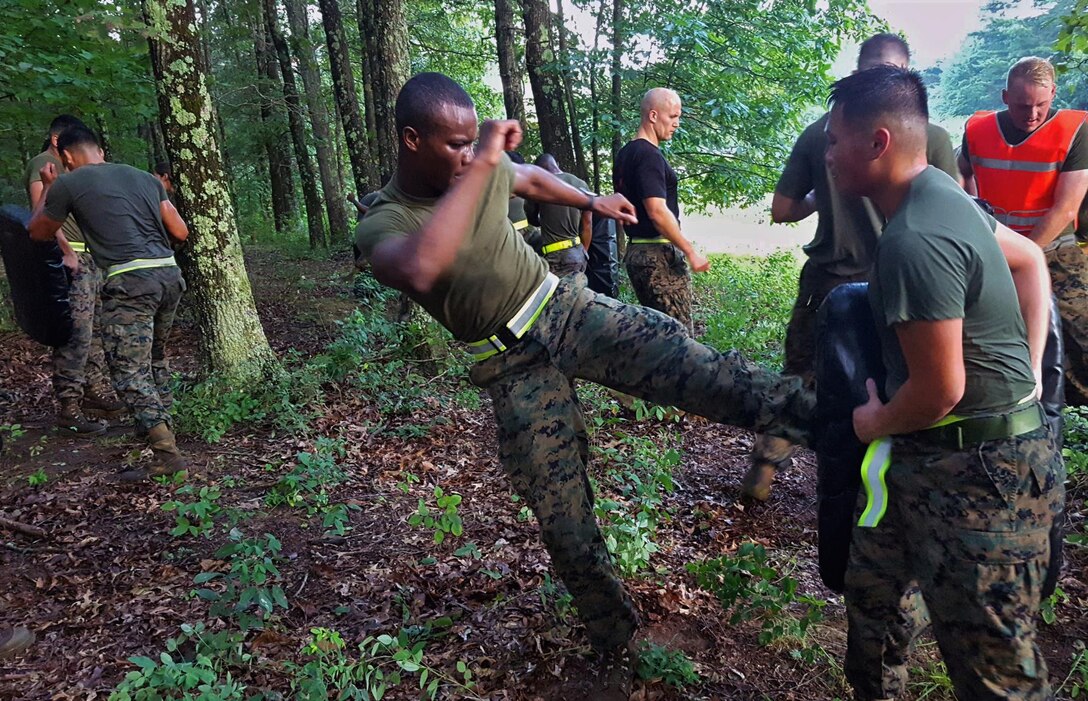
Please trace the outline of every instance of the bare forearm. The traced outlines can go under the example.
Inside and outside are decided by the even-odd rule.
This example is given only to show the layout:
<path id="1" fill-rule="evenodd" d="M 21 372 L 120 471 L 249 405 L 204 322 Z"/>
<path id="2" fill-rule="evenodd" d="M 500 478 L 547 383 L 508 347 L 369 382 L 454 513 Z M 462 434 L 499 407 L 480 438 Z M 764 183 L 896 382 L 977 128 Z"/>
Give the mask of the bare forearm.
<path id="1" fill-rule="evenodd" d="M 1046 215 L 1039 221 L 1028 236 L 1033 241 L 1040 247 L 1044 247 L 1052 242 L 1073 222 L 1076 215 L 1075 208 L 1060 208 L 1056 206 L 1048 211 Z"/>
<path id="2" fill-rule="evenodd" d="M 581 224 L 580 239 L 585 250 L 588 251 L 590 247 L 592 239 L 592 213 L 587 211 L 582 213 L 581 218 Z"/>
<path id="3" fill-rule="evenodd" d="M 996 235 L 1009 267 L 1017 293 L 1020 310 L 1026 326 L 1032 369 L 1040 370 L 1049 325 L 1050 279 L 1045 258 L 1041 249 L 1005 227 L 999 226 Z"/>
<path id="4" fill-rule="evenodd" d="M 55 234 L 55 239 L 61 251 L 63 256 L 72 255 L 75 253 L 62 230 L 58 230 Z"/>
<path id="5" fill-rule="evenodd" d="M 551 203 L 583 209 L 587 208 L 591 197 L 581 190 L 566 183 L 539 167 L 520 164 L 517 168 L 518 176 L 515 182 L 514 192 L 518 195 L 538 203 Z"/>
<path id="6" fill-rule="evenodd" d="M 683 235 L 678 220 L 668 208 L 660 208 L 648 212 L 649 217 L 657 230 L 661 235 L 679 248 L 686 256 L 691 257 L 694 250 L 691 245 Z"/>
<path id="7" fill-rule="evenodd" d="M 949 414 L 958 401 L 933 392 L 931 388 L 908 378 L 890 401 L 879 409 L 876 416 L 878 429 L 875 435 L 886 436 L 908 433 L 928 428 Z"/>
<path id="8" fill-rule="evenodd" d="M 377 279 L 384 284 L 407 292 L 428 293 L 441 276 L 453 263 L 460 248 L 473 225 L 477 203 L 483 195 L 495 165 L 478 158 L 469 167 L 467 171 L 439 201 L 431 216 L 419 230 L 405 237 L 387 240 L 375 248 L 371 256 L 371 264 Z"/>
<path id="9" fill-rule="evenodd" d="M 53 240 L 58 236 L 62 236 L 60 230 L 60 224 L 56 224 L 44 214 L 44 211 L 49 185 L 43 187 L 37 202 L 34 206 L 28 227 L 31 240 L 46 242 Z"/>
<path id="10" fill-rule="evenodd" d="M 789 223 L 802 221 L 816 211 L 815 193 L 810 191 L 805 197 L 799 200 L 775 193 L 772 200 L 771 216 L 773 223 Z"/>

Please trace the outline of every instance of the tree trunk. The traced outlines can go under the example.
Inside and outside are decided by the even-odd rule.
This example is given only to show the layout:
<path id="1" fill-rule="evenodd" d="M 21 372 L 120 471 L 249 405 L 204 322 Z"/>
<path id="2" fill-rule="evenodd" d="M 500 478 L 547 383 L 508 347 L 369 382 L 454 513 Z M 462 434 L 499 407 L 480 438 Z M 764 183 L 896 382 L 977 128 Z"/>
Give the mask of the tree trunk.
<path id="1" fill-rule="evenodd" d="M 611 66 L 612 80 L 611 108 L 612 124 L 612 151 L 613 163 L 623 143 L 621 129 L 622 119 L 622 93 L 621 60 L 625 41 L 623 16 L 624 10 L 623 0 L 613 0 L 612 27 L 613 32 L 612 41 L 613 45 Z"/>
<path id="2" fill-rule="evenodd" d="M 282 117 L 273 107 L 271 95 L 283 93 L 274 59 L 268 46 L 267 33 L 264 26 L 254 29 L 254 43 L 258 74 L 258 95 L 261 121 L 264 127 L 262 136 L 268 164 L 273 215 L 276 232 L 281 235 L 289 232 L 295 219 L 296 207 L 290 153 L 282 137 L 284 133 Z"/>
<path id="3" fill-rule="evenodd" d="M 380 166 L 375 115 L 376 111 L 373 84 L 375 70 L 373 56 L 375 40 L 368 34 L 372 23 L 369 18 L 373 12 L 373 0 L 356 0 L 356 18 L 359 31 L 364 108 L 364 116 L 369 150 L 371 157 L 369 163 L 370 183 L 378 183 L 380 187 L 385 184 Z"/>
<path id="4" fill-rule="evenodd" d="M 623 144 L 621 127 L 622 121 L 622 90 L 621 63 L 623 48 L 625 41 L 624 9 L 623 0 L 613 0 L 612 27 L 612 53 L 611 70 L 612 74 L 611 97 L 612 145 L 612 161 L 614 166 L 617 155 Z M 626 251 L 627 237 L 623 235 L 617 235 L 617 245 L 619 260 L 623 261 Z"/>
<path id="5" fill-rule="evenodd" d="M 324 247 L 327 242 L 325 234 L 321 200 L 307 144 L 305 127 L 302 116 L 303 113 L 291 60 L 290 50 L 280 30 L 274 0 L 262 0 L 265 25 L 279 62 L 288 114 L 288 120 L 302 187 L 307 218 L 310 248 Z"/>
<path id="6" fill-rule="evenodd" d="M 319 0 L 328 51 L 337 110 L 342 123 L 357 196 L 361 196 L 378 187 L 378 183 L 370 178 L 371 158 L 367 134 L 361 118 L 354 77 L 351 65 L 346 35 L 343 25 L 339 0 Z"/>
<path id="7" fill-rule="evenodd" d="M 576 167 L 575 174 L 583 180 L 588 180 L 584 148 L 582 143 L 573 88 L 573 69 L 567 45 L 567 29 L 565 25 L 564 6 L 563 0 L 557 0 L 557 24 L 558 42 L 562 72 L 563 85 L 567 109 L 570 120 L 571 137 L 574 149 Z"/>
<path id="8" fill-rule="evenodd" d="M 570 141 L 561 83 L 558 74 L 549 68 L 549 64 L 555 64 L 555 55 L 552 49 L 550 33 L 550 13 L 547 0 L 522 0 L 522 5 L 526 31 L 526 48 L 525 53 L 527 70 L 534 98 L 543 149 L 553 155 L 563 171 L 574 172 L 576 165 Z"/>
<path id="9" fill-rule="evenodd" d="M 347 240 L 348 230 L 345 202 L 336 172 L 335 155 L 333 151 L 333 141 L 330 135 L 328 112 L 322 92 L 321 77 L 314 59 L 315 49 L 309 34 L 309 20 L 306 14 L 305 0 L 284 0 L 290 28 L 292 50 L 297 59 L 303 82 L 308 112 L 315 142 L 319 174 L 330 231 L 337 241 Z"/>
<path id="10" fill-rule="evenodd" d="M 106 161 L 112 161 L 113 159 L 111 143 L 112 139 L 105 120 L 101 114 L 96 114 L 94 119 L 101 147 Z"/>
<path id="11" fill-rule="evenodd" d="M 593 47 L 589 64 L 590 90 L 590 101 L 592 108 L 592 121 L 591 148 L 593 167 L 593 184 L 595 192 L 600 192 L 600 145 L 599 141 L 600 131 L 600 107 L 598 102 L 596 61 L 598 53 L 600 36 L 603 30 L 603 25 L 607 0 L 601 0 L 601 6 L 596 16 L 596 21 Z"/>
<path id="12" fill-rule="evenodd" d="M 524 86 L 524 76 L 517 51 L 517 32 L 514 22 L 513 4 L 516 0 L 495 0 L 496 32 L 497 53 L 506 117 L 518 120 L 525 129 Z"/>
<path id="13" fill-rule="evenodd" d="M 394 110 L 396 98 L 400 89 L 409 77 L 410 67 L 407 23 L 402 0 L 360 0 L 360 28 L 366 40 L 368 62 L 370 66 L 369 80 L 373 93 L 373 105 L 376 151 L 380 168 L 380 179 L 383 184 L 396 170 L 398 147 L 398 136 L 396 132 Z M 369 113 L 371 105 L 368 99 L 367 109 Z"/>
<path id="14" fill-rule="evenodd" d="M 264 375 L 275 360 L 258 317 L 244 263 L 217 138 L 216 116 L 206 81 L 206 71 L 196 31 L 196 14 L 193 0 L 144 0 L 143 4 L 165 144 L 177 177 L 180 210 L 190 227 L 190 252 L 184 270 L 198 321 L 201 364 L 203 371 L 242 381 L 253 381 Z"/>

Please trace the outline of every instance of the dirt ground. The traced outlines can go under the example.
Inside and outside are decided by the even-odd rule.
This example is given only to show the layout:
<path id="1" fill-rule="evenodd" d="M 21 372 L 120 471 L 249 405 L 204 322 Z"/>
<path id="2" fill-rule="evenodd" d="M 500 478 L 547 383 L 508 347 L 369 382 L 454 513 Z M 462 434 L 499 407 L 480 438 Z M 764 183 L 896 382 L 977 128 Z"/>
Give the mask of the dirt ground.
<path id="1" fill-rule="evenodd" d="M 470 409 L 436 398 L 415 420 L 433 419 L 425 436 L 395 430 L 376 407 L 344 388 L 330 387 L 323 411 L 300 435 L 261 426 L 235 429 L 214 445 L 187 434 L 180 439 L 194 466 L 188 483 L 221 489 L 220 503 L 248 534 L 274 533 L 282 544 L 282 585 L 289 603 L 264 630 L 247 633 L 243 649 L 254 656 L 244 680 L 250 688 L 287 693 L 284 662 L 297 660 L 314 627 L 336 628 L 349 643 L 407 627 L 435 624 L 425 649 L 427 664 L 455 678 L 458 660 L 472 670 L 476 685 L 470 694 L 445 685 L 438 698 L 584 699 L 593 667 L 582 629 L 551 587 L 548 560 L 531 519 L 522 521 L 497 460 L 489 402 Z M 122 485 L 114 478 L 122 466 L 146 460 L 140 441 L 122 426 L 92 441 L 55 436 L 47 352 L 18 333 L 0 334 L 0 426 L 21 425 L 24 433 L 8 443 L 0 457 L 0 514 L 46 532 L 45 538 L 0 528 L 0 626 L 25 625 L 36 631 L 38 643 L 20 658 L 0 661 L 0 699 L 104 699 L 133 666 L 127 659 L 138 654 L 156 659 L 182 624 L 209 620 L 207 603 L 191 595 L 194 576 L 221 566 L 215 553 L 225 540 L 221 529 L 214 538 L 169 535 L 176 519 L 160 507 L 175 497 L 173 484 Z M 846 633 L 842 601 L 821 586 L 815 567 L 815 472 L 813 456 L 803 451 L 766 504 L 742 505 L 738 491 L 752 434 L 689 417 L 679 425 L 683 453 L 658 531 L 653 573 L 627 580 L 644 620 L 638 637 L 688 654 L 702 680 L 680 692 L 655 679 L 637 683 L 635 699 L 849 699 L 840 669 Z M 716 598 L 698 587 L 685 564 L 731 552 L 750 539 L 762 544 L 799 582 L 799 592 L 829 601 L 808 643 L 824 653 L 806 660 L 787 644 L 760 645 L 758 622 L 732 624 Z M 321 351 L 337 334 L 337 323 L 353 306 L 347 260 L 292 260 L 275 251 L 249 251 L 248 265 L 262 319 L 274 349 L 308 357 Z M 266 505 L 262 495 L 321 435 L 343 438 L 348 481 L 333 488 L 329 500 L 351 505 L 350 532 L 330 539 L 305 512 Z M 1041 626 L 1041 644 L 1057 687 L 1068 674 L 1076 640 L 1088 640 L 1086 557 L 1083 549 L 1071 553 L 1060 582 L 1069 599 L 1057 608 L 1057 624 Z M 430 532 L 410 527 L 406 521 L 436 485 L 462 496 L 463 538 L 436 545 Z M 910 699 L 952 699 L 935 664 L 935 645 L 929 640 L 913 657 Z M 172 363 L 183 376 L 194 372 L 195 327 L 183 313 L 172 335 Z M 629 422 L 625 430 L 655 436 L 658 424 Z M 393 698 L 418 698 L 418 686 L 411 679 Z M 478 558 L 455 553 L 469 540 L 479 548 Z M 1082 494 L 1069 509 L 1083 524 Z M 420 482 L 403 484 L 408 471 Z"/>

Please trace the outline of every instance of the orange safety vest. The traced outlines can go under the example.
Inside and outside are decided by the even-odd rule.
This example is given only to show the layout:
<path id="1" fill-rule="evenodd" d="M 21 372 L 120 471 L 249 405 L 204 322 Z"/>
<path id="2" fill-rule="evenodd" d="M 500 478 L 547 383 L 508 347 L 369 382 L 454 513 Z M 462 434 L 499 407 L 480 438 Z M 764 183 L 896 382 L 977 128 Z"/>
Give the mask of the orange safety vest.
<path id="1" fill-rule="evenodd" d="M 1088 116 L 1088 112 L 1062 109 L 1015 147 L 1007 142 L 1000 128 L 996 111 L 977 111 L 966 123 L 966 137 L 970 159 L 980 198 L 986 200 L 994 209 L 996 219 L 1015 231 L 1024 234 L 1030 233 L 1035 225 L 1053 207 L 1058 178 L 1074 138 Z"/>

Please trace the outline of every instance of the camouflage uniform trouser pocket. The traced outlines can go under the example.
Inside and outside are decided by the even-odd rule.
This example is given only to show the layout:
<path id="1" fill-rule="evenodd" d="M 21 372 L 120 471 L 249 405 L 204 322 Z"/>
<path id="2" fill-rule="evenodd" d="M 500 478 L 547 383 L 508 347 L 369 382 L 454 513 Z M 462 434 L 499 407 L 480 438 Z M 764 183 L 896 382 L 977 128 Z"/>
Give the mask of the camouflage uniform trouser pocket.
<path id="1" fill-rule="evenodd" d="M 625 263 L 632 286 L 641 305 L 665 313 L 678 321 L 688 329 L 689 335 L 693 335 L 691 277 L 685 256 L 673 244 L 629 244 Z"/>

